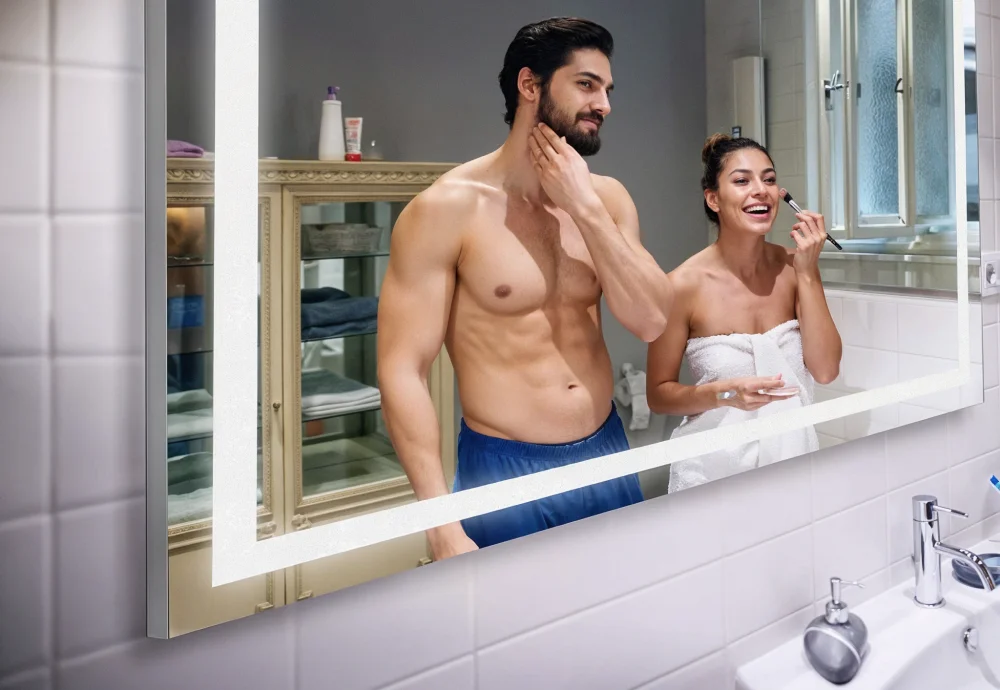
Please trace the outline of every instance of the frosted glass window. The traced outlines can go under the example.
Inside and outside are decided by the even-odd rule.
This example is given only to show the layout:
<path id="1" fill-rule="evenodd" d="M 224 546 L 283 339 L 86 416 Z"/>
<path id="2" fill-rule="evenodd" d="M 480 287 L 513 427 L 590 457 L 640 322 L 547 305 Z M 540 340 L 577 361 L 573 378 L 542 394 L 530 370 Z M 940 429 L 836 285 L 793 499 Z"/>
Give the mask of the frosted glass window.
<path id="1" fill-rule="evenodd" d="M 897 20 L 895 0 L 860 0 L 857 5 L 858 11 L 857 59 L 859 88 L 855 89 L 858 125 L 858 209 L 861 216 L 899 215 L 899 135 L 897 81 L 898 76 L 897 53 Z"/>
<path id="2" fill-rule="evenodd" d="M 913 0 L 914 88 L 914 122 L 916 193 L 916 208 L 918 217 L 948 216 L 950 212 L 950 146 L 949 127 L 948 68 L 950 62 L 948 53 L 946 3 L 941 0 Z"/>

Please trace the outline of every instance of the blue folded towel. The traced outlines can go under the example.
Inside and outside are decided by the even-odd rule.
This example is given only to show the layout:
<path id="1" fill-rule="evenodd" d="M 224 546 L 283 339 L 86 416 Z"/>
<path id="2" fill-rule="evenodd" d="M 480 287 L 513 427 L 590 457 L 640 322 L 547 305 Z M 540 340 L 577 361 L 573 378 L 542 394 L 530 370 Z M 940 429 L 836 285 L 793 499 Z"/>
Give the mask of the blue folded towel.
<path id="1" fill-rule="evenodd" d="M 378 297 L 352 297 L 347 293 L 336 288 L 325 287 L 301 290 L 301 325 L 304 336 L 306 329 L 317 327 L 327 327 L 356 322 L 364 322 L 377 317 Z"/>
<path id="2" fill-rule="evenodd" d="M 377 318 L 372 318 L 356 321 L 350 321 L 324 326 L 315 326 L 302 329 L 302 340 L 316 340 L 329 339 L 359 334 L 374 333 L 377 328 Z"/>

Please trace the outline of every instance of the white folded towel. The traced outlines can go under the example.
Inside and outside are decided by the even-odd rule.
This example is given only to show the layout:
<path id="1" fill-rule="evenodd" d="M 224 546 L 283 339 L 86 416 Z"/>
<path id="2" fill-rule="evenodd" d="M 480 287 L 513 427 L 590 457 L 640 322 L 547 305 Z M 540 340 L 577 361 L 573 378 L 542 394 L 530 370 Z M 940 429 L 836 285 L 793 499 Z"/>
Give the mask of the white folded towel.
<path id="1" fill-rule="evenodd" d="M 731 378 L 782 376 L 785 386 L 799 387 L 797 396 L 775 400 L 756 411 L 744 411 L 727 405 L 685 418 L 670 436 L 675 438 L 757 418 L 762 418 L 813 403 L 815 381 L 804 365 L 801 335 L 798 321 L 792 319 L 762 334 L 728 334 L 689 339 L 685 353 L 689 367 L 698 385 Z M 815 428 L 808 427 L 728 448 L 671 464 L 669 492 L 686 488 L 817 450 L 819 446 Z"/>

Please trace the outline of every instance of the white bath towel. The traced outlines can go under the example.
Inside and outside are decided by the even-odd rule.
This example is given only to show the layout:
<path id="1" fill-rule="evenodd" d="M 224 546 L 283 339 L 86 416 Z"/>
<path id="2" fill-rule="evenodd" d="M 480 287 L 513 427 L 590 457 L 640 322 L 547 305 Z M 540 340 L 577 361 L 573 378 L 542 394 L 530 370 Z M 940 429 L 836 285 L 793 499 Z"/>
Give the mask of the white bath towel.
<path id="1" fill-rule="evenodd" d="M 684 352 L 697 385 L 726 379 L 748 377 L 767 377 L 781 374 L 785 386 L 795 386 L 800 390 L 796 396 L 776 400 L 755 411 L 746 411 L 725 405 L 684 419 L 670 436 L 674 438 L 748 420 L 776 414 L 813 403 L 815 381 L 804 365 L 801 334 L 798 321 L 793 319 L 779 325 L 763 334 L 734 334 L 710 336 L 690 339 Z M 769 437 L 671 464 L 669 492 L 679 490 L 817 450 L 819 446 L 815 429 L 811 426 Z"/>

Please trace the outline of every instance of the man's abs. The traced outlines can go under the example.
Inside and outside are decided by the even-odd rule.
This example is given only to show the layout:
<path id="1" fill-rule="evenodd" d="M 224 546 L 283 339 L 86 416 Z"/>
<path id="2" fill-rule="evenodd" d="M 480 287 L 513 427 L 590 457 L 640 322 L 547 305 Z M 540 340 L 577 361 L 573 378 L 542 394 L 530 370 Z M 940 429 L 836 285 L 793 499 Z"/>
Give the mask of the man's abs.
<path id="1" fill-rule="evenodd" d="M 538 313 L 516 319 L 516 324 L 509 318 L 455 320 L 448 347 L 457 374 L 463 417 L 467 425 L 475 431 L 492 436 L 532 443 L 554 444 L 571 442 L 589 436 L 604 423 L 611 411 L 613 383 L 610 359 L 599 329 L 586 313 L 575 318 L 564 313 L 558 334 L 544 314 Z"/>

